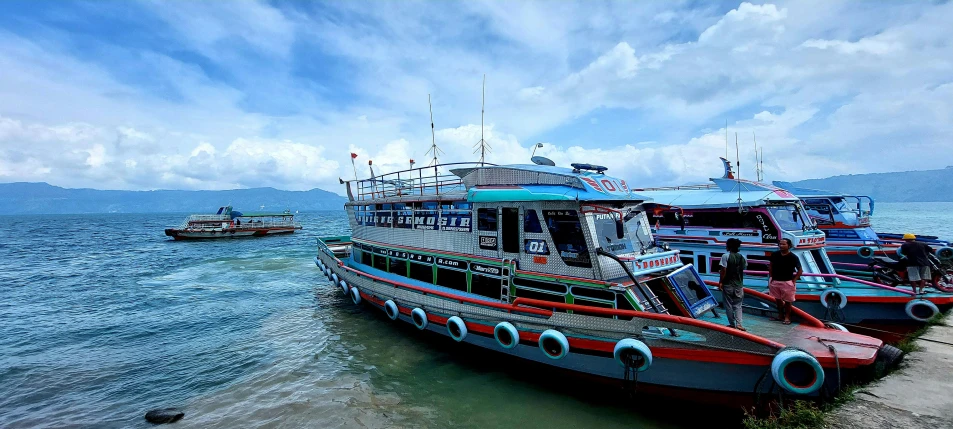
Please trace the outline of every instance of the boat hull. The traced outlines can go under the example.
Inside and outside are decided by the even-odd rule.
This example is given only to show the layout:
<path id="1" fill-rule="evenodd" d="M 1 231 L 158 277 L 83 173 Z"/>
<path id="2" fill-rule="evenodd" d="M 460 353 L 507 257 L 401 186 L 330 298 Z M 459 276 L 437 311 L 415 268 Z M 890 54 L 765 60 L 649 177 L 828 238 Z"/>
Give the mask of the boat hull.
<path id="1" fill-rule="evenodd" d="M 251 237 L 260 237 L 268 235 L 286 234 L 293 233 L 299 228 L 263 228 L 233 229 L 206 230 L 202 231 L 175 229 L 165 229 L 165 235 L 171 237 L 175 240 L 199 240 L 222 239 L 244 238 Z"/>
<path id="2" fill-rule="evenodd" d="M 777 392 L 769 371 L 773 355 L 764 351 L 756 353 L 735 351 L 729 346 L 727 350 L 715 348 L 701 349 L 689 346 L 685 348 L 661 346 L 646 340 L 652 349 L 654 358 L 650 368 L 637 376 L 639 392 L 662 392 L 669 396 L 677 396 L 703 402 L 721 402 L 735 405 Z M 590 378 L 622 387 L 626 378 L 625 370 L 613 356 L 612 349 L 616 340 L 596 337 L 579 338 L 572 335 L 569 341 L 569 353 L 561 359 L 553 359 L 542 352 L 538 344 L 539 332 L 520 329 L 520 341 L 513 349 L 506 349 L 497 342 L 493 335 L 494 323 L 505 320 L 476 320 L 468 317 L 466 324 L 468 333 L 460 342 L 491 352 L 570 372 L 575 376 Z M 395 321 L 415 326 L 411 314 L 415 305 L 405 306 L 402 300 L 387 294 L 394 293 L 394 288 L 385 286 L 370 275 L 347 269 L 325 248 L 315 260 L 316 265 L 327 268 L 339 282 L 334 287 L 339 290 L 347 289 L 350 300 L 356 286 L 360 297 L 359 305 L 369 306 L 385 312 L 385 300 L 392 299 L 398 304 L 398 315 Z M 872 366 L 858 366 L 848 368 L 825 368 L 825 387 L 814 393 L 835 391 L 849 380 L 867 376 Z M 447 328 L 448 319 L 461 313 L 428 309 L 425 332 L 447 337 L 446 341 L 453 342 Z M 481 307 L 475 307 L 472 311 L 480 312 Z"/>

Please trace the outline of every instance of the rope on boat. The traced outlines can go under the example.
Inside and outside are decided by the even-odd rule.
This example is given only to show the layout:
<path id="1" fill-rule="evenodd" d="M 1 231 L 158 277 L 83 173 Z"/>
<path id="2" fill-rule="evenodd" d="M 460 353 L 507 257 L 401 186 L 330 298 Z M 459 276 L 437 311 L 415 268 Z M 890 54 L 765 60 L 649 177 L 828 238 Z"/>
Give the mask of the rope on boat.
<path id="1" fill-rule="evenodd" d="M 635 360 L 631 354 L 627 354 L 621 357 L 624 365 L 624 369 L 623 390 L 629 394 L 630 398 L 634 397 L 637 392 L 638 377 L 638 373 L 637 369 L 639 365 L 635 365 Z"/>
<path id="2" fill-rule="evenodd" d="M 836 348 L 832 345 L 827 343 L 822 339 L 816 336 L 816 340 L 822 345 L 828 348 L 829 351 L 833 354 L 837 371 L 837 388 L 835 394 L 840 391 L 841 387 L 842 378 L 841 377 L 841 368 L 839 363 L 839 359 Z"/>

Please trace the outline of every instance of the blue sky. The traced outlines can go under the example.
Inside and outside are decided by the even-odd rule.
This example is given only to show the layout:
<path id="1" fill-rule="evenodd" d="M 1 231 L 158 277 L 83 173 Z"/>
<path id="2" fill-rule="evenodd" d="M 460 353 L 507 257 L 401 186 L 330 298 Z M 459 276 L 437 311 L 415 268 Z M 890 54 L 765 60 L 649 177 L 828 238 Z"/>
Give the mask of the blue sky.
<path id="1" fill-rule="evenodd" d="M 472 147 L 480 138 L 481 81 L 486 73 L 486 136 L 493 149 L 489 162 L 526 162 L 535 142 L 545 143 L 540 153 L 565 166 L 572 162 L 604 163 L 613 173 L 641 186 L 693 183 L 720 173 L 716 157 L 724 154 L 726 120 L 733 150 L 735 131 L 741 145 L 743 177 L 754 177 L 752 134 L 764 148 L 766 179 L 792 180 L 841 174 L 938 168 L 953 164 L 953 7 L 949 2 L 857 2 L 811 1 L 756 3 L 667 2 L 395 1 L 338 2 L 168 1 L 120 2 L 4 1 L 0 6 L 0 181 L 46 181 L 60 186 L 111 189 L 219 189 L 266 186 L 287 189 L 323 188 L 340 193 L 337 177 L 352 177 L 349 152 L 357 152 L 365 175 L 368 158 L 382 171 L 406 167 L 409 157 L 423 162 L 430 140 L 427 94 L 432 96 L 437 139 L 447 161 L 473 161 Z"/>

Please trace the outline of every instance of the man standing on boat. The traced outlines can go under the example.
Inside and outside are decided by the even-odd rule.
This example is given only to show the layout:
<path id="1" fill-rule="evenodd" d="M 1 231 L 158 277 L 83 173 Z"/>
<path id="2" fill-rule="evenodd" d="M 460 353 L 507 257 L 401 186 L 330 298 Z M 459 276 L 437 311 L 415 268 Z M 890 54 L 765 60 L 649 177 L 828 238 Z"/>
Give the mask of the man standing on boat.
<path id="1" fill-rule="evenodd" d="M 790 318 L 791 308 L 795 300 L 796 282 L 803 272 L 799 259 L 790 250 L 793 245 L 790 239 L 784 238 L 779 241 L 779 250 L 771 254 L 769 262 L 769 294 L 775 298 L 779 314 L 778 318 L 786 325 L 791 323 Z"/>
<path id="2" fill-rule="evenodd" d="M 905 242 L 900 248 L 901 255 L 907 259 L 907 270 L 908 278 L 915 293 L 924 293 L 927 280 L 932 278 L 930 268 L 930 263 L 928 258 L 928 254 L 934 252 L 931 247 L 923 243 L 916 241 L 916 236 L 910 232 L 903 235 Z"/>
<path id="3" fill-rule="evenodd" d="M 747 260 L 739 253 L 741 244 L 740 240 L 736 238 L 727 239 L 726 248 L 729 252 L 728 256 L 723 258 L 724 263 L 719 265 L 721 265 L 719 287 L 721 287 L 724 306 L 730 327 L 743 331 L 747 331 L 742 325 L 742 303 L 744 295 L 743 286 L 744 271 L 747 267 Z"/>

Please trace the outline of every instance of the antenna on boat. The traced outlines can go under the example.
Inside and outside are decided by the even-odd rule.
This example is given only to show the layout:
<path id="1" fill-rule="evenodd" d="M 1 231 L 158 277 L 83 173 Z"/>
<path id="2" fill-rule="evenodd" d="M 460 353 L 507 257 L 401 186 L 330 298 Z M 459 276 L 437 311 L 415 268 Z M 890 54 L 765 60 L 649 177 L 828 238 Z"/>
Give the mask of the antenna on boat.
<path id="1" fill-rule="evenodd" d="M 426 154 L 433 153 L 433 159 L 431 163 L 435 168 L 438 164 L 438 155 L 444 152 L 438 148 L 435 142 L 435 134 L 433 118 L 432 109 L 432 104 L 430 94 L 428 94 L 428 104 L 430 108 L 431 129 L 432 133 L 432 145 Z"/>
<path id="2" fill-rule="evenodd" d="M 760 169 L 760 165 L 758 157 L 758 151 L 755 132 L 752 132 L 753 136 L 755 155 L 756 178 L 757 181 L 760 182 L 762 181 L 761 173 Z"/>
<path id="3" fill-rule="evenodd" d="M 759 168 L 761 172 L 762 176 L 763 176 L 764 171 L 763 166 L 763 146 L 760 150 L 759 163 Z"/>
<path id="4" fill-rule="evenodd" d="M 358 180 L 357 176 L 355 160 L 358 156 L 356 153 L 352 152 L 350 154 L 352 165 L 353 170 L 354 172 L 354 176 L 355 180 Z"/>
<path id="5" fill-rule="evenodd" d="M 737 173 L 736 177 L 738 192 L 738 209 L 739 213 L 743 213 L 743 207 L 741 195 L 741 180 L 740 157 L 740 153 L 738 143 L 738 136 L 736 131 L 735 135 L 736 139 L 736 161 Z"/>
<path id="6" fill-rule="evenodd" d="M 473 146 L 476 148 L 473 153 L 480 152 L 480 162 L 482 165 L 485 161 L 485 152 L 491 151 L 491 148 L 485 140 L 484 137 L 484 126 L 485 104 L 485 88 L 486 76 L 484 73 L 483 82 L 483 86 L 481 110 L 481 138 L 479 142 Z"/>

